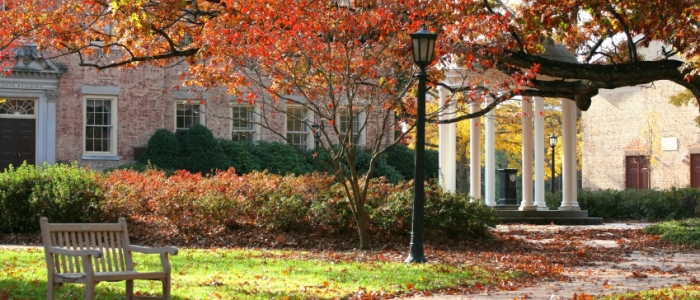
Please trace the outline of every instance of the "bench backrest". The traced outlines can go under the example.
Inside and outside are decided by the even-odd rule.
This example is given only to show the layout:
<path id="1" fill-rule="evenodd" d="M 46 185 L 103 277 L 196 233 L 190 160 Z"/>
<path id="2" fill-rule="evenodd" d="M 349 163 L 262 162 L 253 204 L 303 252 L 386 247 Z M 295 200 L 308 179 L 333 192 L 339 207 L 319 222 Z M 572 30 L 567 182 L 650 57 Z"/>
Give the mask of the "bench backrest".
<path id="1" fill-rule="evenodd" d="M 110 272 L 129 271 L 134 269 L 131 256 L 123 250 L 129 245 L 128 233 L 125 218 L 119 218 L 118 223 L 78 223 L 74 224 L 62 223 L 49 223 L 47 217 L 41 217 L 40 223 L 44 247 L 56 247 L 74 250 L 85 250 L 90 249 L 101 250 L 103 254 L 101 258 L 94 258 L 93 267 L 95 272 Z M 45 251 L 48 270 L 57 274 L 62 273 L 84 273 L 83 264 L 81 258 L 56 254 L 52 255 Z"/>

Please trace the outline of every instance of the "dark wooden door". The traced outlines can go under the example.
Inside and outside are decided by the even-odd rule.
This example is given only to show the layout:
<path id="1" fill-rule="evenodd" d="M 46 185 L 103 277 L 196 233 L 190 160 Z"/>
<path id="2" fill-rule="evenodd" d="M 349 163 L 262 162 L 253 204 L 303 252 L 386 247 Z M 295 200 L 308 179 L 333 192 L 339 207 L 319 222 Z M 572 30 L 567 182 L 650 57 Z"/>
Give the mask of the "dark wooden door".
<path id="1" fill-rule="evenodd" d="M 20 165 L 25 161 L 29 164 L 35 164 L 36 126 L 35 119 L 10 119 L 0 118 L 0 172 L 11 164 L 16 167 Z"/>
<path id="2" fill-rule="evenodd" d="M 692 154 L 690 155 L 691 165 L 691 186 L 694 188 L 700 188 L 700 154 Z"/>
<path id="3" fill-rule="evenodd" d="M 625 174 L 626 178 L 626 188 L 637 189 L 649 189 L 649 161 L 643 156 L 627 156 L 626 159 L 625 166 L 626 170 Z"/>

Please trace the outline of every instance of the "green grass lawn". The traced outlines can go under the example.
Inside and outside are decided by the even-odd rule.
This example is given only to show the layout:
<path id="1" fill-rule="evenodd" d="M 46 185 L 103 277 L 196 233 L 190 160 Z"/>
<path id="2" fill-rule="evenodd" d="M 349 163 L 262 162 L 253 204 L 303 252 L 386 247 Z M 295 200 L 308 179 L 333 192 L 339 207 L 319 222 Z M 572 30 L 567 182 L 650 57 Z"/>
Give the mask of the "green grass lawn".
<path id="1" fill-rule="evenodd" d="M 333 258 L 333 254 L 328 255 L 329 259 L 306 257 L 308 253 L 283 251 L 225 250 L 206 250 L 182 249 L 178 255 L 171 257 L 173 299 L 322 299 L 345 298 L 360 290 L 389 294 L 403 293 L 412 290 L 433 290 L 441 288 L 480 284 L 487 285 L 498 278 L 511 277 L 516 274 L 491 274 L 475 266 L 426 263 L 422 264 L 408 264 L 387 259 L 358 262 L 350 260 Z M 0 249 L 0 299 L 41 299 L 46 297 L 46 268 L 43 249 Z M 97 299 L 124 299 L 124 282 L 98 284 L 96 292 Z M 134 259 L 137 270 L 145 271 L 160 268 L 157 255 L 134 254 Z M 83 299 L 84 285 L 66 284 L 58 289 L 57 299 Z M 142 294 L 161 294 L 160 282 L 136 281 L 135 290 Z"/>
<path id="2" fill-rule="evenodd" d="M 663 299 L 686 300 L 691 300 L 700 299 L 700 286 L 696 285 L 686 285 L 677 287 L 648 290 L 633 293 L 629 293 L 610 295 L 596 298 L 602 300 L 652 300 Z"/>
<path id="3" fill-rule="evenodd" d="M 675 220 L 673 221 L 663 222 L 646 227 L 644 232 L 658 235 L 664 239 L 680 245 L 690 245 L 700 249 L 700 219 L 695 219 Z"/>

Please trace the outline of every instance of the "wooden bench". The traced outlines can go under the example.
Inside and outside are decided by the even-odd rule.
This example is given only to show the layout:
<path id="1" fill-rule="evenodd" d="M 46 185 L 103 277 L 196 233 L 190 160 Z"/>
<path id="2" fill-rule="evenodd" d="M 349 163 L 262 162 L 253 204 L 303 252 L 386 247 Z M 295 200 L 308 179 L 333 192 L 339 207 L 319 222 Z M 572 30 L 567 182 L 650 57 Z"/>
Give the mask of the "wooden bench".
<path id="1" fill-rule="evenodd" d="M 130 245 L 125 217 L 119 218 L 118 223 L 73 224 L 49 223 L 47 217 L 41 217 L 40 222 L 41 230 L 48 272 L 48 288 L 47 299 L 51 300 L 55 299 L 55 286 L 59 283 L 79 283 L 86 284 L 85 299 L 93 300 L 96 285 L 103 281 L 126 281 L 126 299 L 154 299 L 154 297 L 133 296 L 133 280 L 157 280 L 162 282 L 163 290 L 161 299 L 170 299 L 171 271 L 168 255 L 176 255 L 178 251 L 175 247 L 152 248 Z M 151 254 L 160 254 L 162 271 L 156 272 L 139 272 L 135 270 L 132 258 L 132 252 Z"/>

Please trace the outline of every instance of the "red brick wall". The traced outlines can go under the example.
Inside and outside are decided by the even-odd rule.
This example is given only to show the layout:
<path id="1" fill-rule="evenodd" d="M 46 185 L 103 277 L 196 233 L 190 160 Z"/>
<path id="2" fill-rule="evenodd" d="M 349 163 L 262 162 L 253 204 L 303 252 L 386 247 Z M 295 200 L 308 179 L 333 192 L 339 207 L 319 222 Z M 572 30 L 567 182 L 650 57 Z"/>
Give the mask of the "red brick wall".
<path id="1" fill-rule="evenodd" d="M 149 137 L 158 129 L 163 127 L 174 132 L 175 122 L 174 117 L 176 100 L 205 100 L 208 113 L 205 118 L 205 125 L 211 130 L 215 137 L 230 138 L 230 103 L 234 98 L 225 94 L 222 90 L 199 92 L 193 92 L 186 88 L 174 89 L 180 82 L 180 73 L 183 68 L 161 68 L 146 65 L 132 70 L 110 69 L 99 71 L 92 68 L 79 66 L 76 55 L 52 60 L 65 66 L 69 70 L 59 79 L 59 95 L 57 103 L 56 161 L 72 162 L 77 160 L 80 165 L 101 169 L 133 162 L 134 147 L 146 147 Z M 84 85 L 119 87 L 118 104 L 118 161 L 102 160 L 83 160 L 83 95 L 81 90 Z M 284 113 L 272 113 L 268 111 L 266 115 L 271 126 L 284 135 L 285 119 Z M 263 140 L 284 142 L 281 137 L 269 130 L 261 128 L 260 136 Z M 373 119 L 366 131 L 368 145 L 372 144 L 372 139 L 377 133 L 378 119 Z M 390 142 L 393 137 L 393 131 L 385 135 L 385 143 Z"/>

